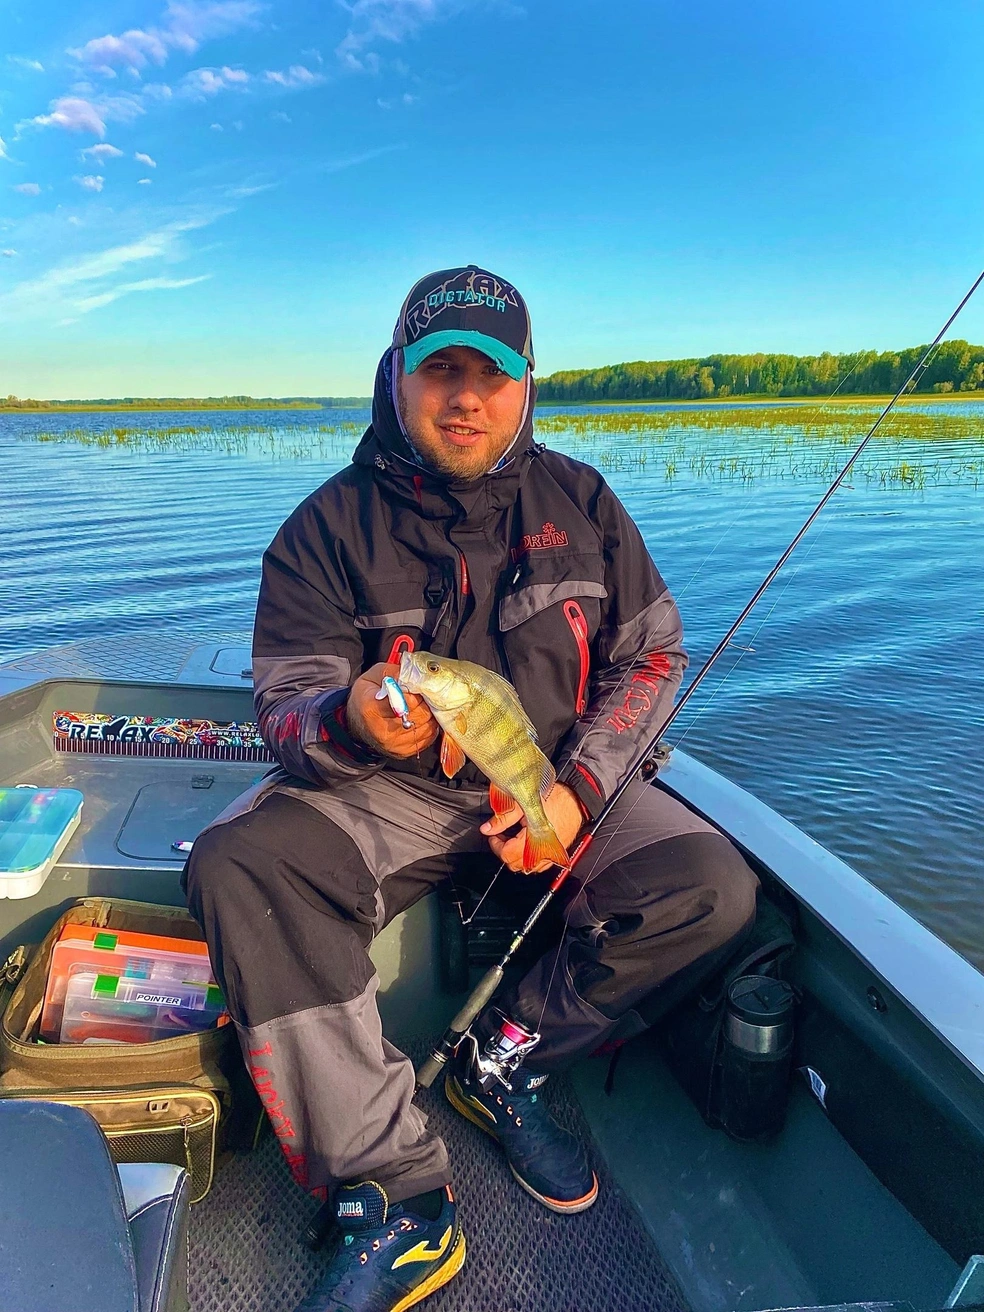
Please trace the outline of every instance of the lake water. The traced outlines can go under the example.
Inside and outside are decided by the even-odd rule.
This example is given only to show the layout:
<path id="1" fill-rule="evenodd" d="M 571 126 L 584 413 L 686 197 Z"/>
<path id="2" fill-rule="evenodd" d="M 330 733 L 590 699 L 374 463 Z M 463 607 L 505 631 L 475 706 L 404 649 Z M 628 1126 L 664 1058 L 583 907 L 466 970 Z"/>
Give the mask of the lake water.
<path id="1" fill-rule="evenodd" d="M 984 403 L 949 404 L 905 410 L 855 469 L 736 640 L 669 736 L 761 797 L 859 870 L 980 967 L 984 967 L 984 872 L 980 859 L 984 788 L 984 663 L 981 659 L 984 543 Z M 201 632 L 250 628 L 262 551 L 292 507 L 347 460 L 367 413 L 327 411 L 57 415 L 0 414 L 0 568 L 0 661 L 91 636 L 155 630 L 165 625 Z M 732 424 L 711 408 L 544 409 L 544 435 L 551 445 L 600 465 L 638 523 L 683 612 L 693 671 L 700 665 L 815 503 L 866 416 L 843 410 L 836 429 L 806 439 L 799 426 L 763 428 L 756 406 Z M 39 433 L 63 436 L 78 428 L 105 433 L 114 445 L 35 440 Z M 952 440 L 913 440 L 909 431 L 952 420 L 960 433 Z M 115 429 L 198 429 L 149 439 L 111 436 Z"/>

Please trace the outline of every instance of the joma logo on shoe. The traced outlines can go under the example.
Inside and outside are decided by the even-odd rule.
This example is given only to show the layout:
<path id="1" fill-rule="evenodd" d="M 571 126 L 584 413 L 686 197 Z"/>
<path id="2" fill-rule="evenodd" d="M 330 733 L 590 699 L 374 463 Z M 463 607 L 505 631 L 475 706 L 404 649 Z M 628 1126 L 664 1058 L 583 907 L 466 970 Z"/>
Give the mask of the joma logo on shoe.
<path id="1" fill-rule="evenodd" d="M 360 1218 L 365 1215 L 363 1202 L 359 1200 L 355 1201 L 338 1200 L 338 1215 L 341 1217 L 356 1217 Z"/>

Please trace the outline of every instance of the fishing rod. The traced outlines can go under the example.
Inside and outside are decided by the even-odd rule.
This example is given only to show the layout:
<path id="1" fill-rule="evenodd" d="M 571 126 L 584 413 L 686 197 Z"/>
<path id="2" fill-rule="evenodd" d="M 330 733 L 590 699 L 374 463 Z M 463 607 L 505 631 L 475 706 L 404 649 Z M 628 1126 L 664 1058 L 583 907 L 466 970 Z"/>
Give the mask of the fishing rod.
<path id="1" fill-rule="evenodd" d="M 487 971 L 455 1016 L 416 1074 L 417 1087 L 429 1088 L 451 1058 L 462 1039 L 502 983 L 505 971 L 546 909 L 590 846 L 594 837 L 651 756 L 668 727 L 678 716 L 737 633 L 790 556 L 844 480 L 878 429 L 910 386 L 914 387 L 927 367 L 937 347 L 984 279 L 982 270 L 901 386 L 886 405 L 812 511 L 700 669 L 647 745 L 636 764 L 623 778 L 577 845 L 567 865 L 560 870 L 511 942 L 499 962 Z"/>

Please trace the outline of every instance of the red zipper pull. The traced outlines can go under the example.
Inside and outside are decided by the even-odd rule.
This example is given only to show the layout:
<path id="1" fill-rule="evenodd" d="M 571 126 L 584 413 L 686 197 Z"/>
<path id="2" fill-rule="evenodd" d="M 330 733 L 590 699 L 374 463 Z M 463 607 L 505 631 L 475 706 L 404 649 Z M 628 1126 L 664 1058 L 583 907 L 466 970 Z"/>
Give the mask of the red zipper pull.
<path id="1" fill-rule="evenodd" d="M 580 663 L 579 680 L 575 705 L 577 716 L 582 715 L 587 706 L 586 690 L 590 666 L 590 654 L 588 642 L 589 628 L 582 609 L 576 601 L 568 600 L 563 604 L 563 611 L 577 643 Z"/>
<path id="2" fill-rule="evenodd" d="M 399 664 L 402 652 L 413 652 L 415 648 L 415 644 L 413 639 L 410 635 L 402 634 L 397 636 L 392 645 L 388 659 L 388 663 L 395 664 Z"/>

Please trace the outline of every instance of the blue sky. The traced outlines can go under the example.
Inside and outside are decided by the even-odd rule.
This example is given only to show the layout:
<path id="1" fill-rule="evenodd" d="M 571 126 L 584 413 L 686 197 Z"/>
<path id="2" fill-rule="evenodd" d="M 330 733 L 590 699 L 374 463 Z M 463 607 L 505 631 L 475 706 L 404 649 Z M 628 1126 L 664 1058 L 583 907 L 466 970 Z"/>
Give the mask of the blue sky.
<path id="1" fill-rule="evenodd" d="M 910 345 L 930 338 L 984 261 L 984 81 L 980 73 L 984 14 L 976 0 L 929 6 L 908 0 L 830 0 L 821 7 L 769 0 L 743 5 L 707 0 L 526 0 L 139 0 L 51 5 L 5 0 L 0 20 L 0 389 L 24 396 L 365 394 L 407 286 L 430 268 L 475 261 L 515 281 L 531 304 L 539 371 L 730 350 L 820 351 Z M 984 342 L 984 299 L 965 313 L 957 334 Z"/>

